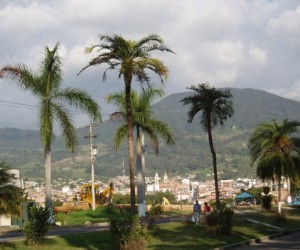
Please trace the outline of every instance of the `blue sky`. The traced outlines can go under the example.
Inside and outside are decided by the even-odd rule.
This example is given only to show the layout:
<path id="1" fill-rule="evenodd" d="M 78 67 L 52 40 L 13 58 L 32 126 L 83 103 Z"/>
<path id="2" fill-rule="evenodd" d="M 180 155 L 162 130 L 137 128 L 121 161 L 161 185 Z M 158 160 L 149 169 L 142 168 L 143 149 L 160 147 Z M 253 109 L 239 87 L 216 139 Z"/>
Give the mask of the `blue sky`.
<path id="1" fill-rule="evenodd" d="M 166 95 L 187 91 L 186 87 L 199 83 L 208 82 L 216 87 L 226 87 L 262 89 L 280 96 L 300 101 L 300 2 L 295 0 L 250 0 L 152 0 L 116 0 L 112 1 L 96 0 L 54 0 L 50 1 L 12 0 L 1 0 L 0 5 L 0 66 L 22 62 L 37 71 L 45 46 L 53 47 L 56 42 L 60 42 L 60 54 L 64 59 L 64 85 L 82 88 L 88 91 L 101 105 L 104 118 L 113 110 L 105 104 L 104 97 L 110 92 L 123 90 L 123 83 L 114 73 L 109 73 L 107 81 L 102 82 L 103 67 L 89 68 L 80 75 L 76 76 L 79 70 L 87 64 L 92 55 L 84 53 L 84 47 L 97 43 L 99 34 L 120 34 L 129 39 L 139 39 L 146 35 L 155 33 L 161 36 L 169 47 L 177 53 L 175 55 L 168 53 L 157 54 L 169 68 L 170 74 L 165 86 Z M 0 80 L 0 127 L 13 127 L 27 129 L 37 129 L 36 108 L 37 100 L 30 94 L 19 90 L 13 82 L 8 80 Z M 87 116 L 79 112 L 72 112 L 76 126 L 84 126 L 89 122 Z M 152 82 L 160 82 L 154 78 Z"/>

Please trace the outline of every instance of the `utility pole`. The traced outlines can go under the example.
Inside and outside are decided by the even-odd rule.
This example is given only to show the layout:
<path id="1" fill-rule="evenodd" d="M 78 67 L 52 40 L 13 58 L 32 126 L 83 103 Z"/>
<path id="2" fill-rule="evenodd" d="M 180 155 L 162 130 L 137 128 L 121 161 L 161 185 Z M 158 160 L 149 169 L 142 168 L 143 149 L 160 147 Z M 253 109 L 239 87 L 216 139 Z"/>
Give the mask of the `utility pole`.
<path id="1" fill-rule="evenodd" d="M 90 142 L 90 156 L 91 170 L 91 174 L 92 186 L 91 190 L 92 194 L 92 208 L 94 212 L 96 206 L 95 201 L 95 188 L 94 171 L 94 166 L 95 158 L 97 154 L 97 146 L 95 145 L 93 145 L 93 139 L 97 137 L 93 132 L 93 127 L 95 127 L 95 125 L 91 122 L 90 121 L 90 125 L 86 126 L 89 128 L 89 134 L 84 138 L 89 138 Z"/>

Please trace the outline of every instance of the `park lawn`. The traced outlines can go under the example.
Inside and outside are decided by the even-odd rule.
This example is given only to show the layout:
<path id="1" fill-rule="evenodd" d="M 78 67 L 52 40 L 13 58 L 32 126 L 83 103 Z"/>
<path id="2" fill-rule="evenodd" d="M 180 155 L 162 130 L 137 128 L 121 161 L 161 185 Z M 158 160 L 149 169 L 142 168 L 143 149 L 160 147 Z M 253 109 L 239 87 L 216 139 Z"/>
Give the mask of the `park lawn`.
<path id="1" fill-rule="evenodd" d="M 286 214 L 288 218 L 287 222 L 281 223 L 277 222 L 272 212 L 250 212 L 236 213 L 233 218 L 233 229 L 231 235 L 214 235 L 211 230 L 202 225 L 195 227 L 193 223 L 188 221 L 175 222 L 155 225 L 153 229 L 149 232 L 151 234 L 147 249 L 155 250 L 166 249 L 200 249 L 208 249 L 225 246 L 271 234 L 270 228 L 262 224 L 252 223 L 248 222 L 246 218 L 252 219 L 278 226 L 282 228 L 291 229 L 299 228 L 300 222 L 300 209 L 287 210 Z M 109 230 L 97 232 L 66 236 L 47 238 L 46 245 L 33 248 L 25 245 L 23 241 L 19 241 L 0 244 L 0 249 L 16 249 L 25 250 L 32 249 L 45 250 L 56 249 L 79 250 L 84 249 L 88 250 L 101 249 L 110 250 L 112 245 L 112 239 Z"/>

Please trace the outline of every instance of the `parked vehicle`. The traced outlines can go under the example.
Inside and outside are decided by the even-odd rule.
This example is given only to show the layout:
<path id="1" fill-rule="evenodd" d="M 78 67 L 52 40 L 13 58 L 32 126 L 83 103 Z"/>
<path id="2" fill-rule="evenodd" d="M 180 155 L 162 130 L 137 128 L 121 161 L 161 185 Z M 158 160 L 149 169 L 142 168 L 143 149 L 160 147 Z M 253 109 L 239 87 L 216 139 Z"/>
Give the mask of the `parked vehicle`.
<path id="1" fill-rule="evenodd" d="M 292 202 L 292 206 L 300 206 L 300 196 L 296 196 L 296 198 L 295 196 Z"/>

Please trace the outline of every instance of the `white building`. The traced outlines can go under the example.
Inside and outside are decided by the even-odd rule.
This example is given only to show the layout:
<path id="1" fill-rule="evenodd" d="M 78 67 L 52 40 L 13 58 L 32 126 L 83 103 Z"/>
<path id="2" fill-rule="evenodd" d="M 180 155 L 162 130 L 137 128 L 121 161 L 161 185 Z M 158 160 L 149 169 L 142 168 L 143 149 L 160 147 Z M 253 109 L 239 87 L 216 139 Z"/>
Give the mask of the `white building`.
<path id="1" fill-rule="evenodd" d="M 18 226 L 19 224 L 19 218 L 14 217 L 9 215 L 7 216 L 3 215 L 1 216 L 0 217 L 0 226 L 10 226 L 14 225 Z M 20 170 L 16 169 L 9 169 L 8 171 L 9 173 L 14 175 L 16 179 L 15 180 L 14 179 L 12 184 L 20 188 L 24 188 L 23 182 L 24 181 L 20 179 Z"/>

